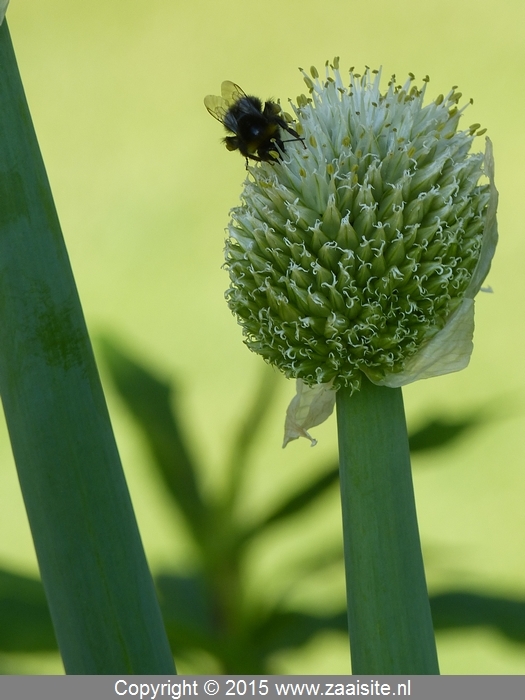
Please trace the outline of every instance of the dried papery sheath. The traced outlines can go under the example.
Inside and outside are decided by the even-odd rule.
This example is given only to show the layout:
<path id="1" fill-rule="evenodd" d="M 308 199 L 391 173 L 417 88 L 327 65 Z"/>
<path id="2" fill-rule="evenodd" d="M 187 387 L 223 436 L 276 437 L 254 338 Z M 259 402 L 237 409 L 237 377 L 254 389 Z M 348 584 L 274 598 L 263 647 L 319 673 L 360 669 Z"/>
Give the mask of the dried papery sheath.
<path id="1" fill-rule="evenodd" d="M 472 348 L 474 298 L 487 275 L 497 240 L 496 212 L 497 200 L 491 142 L 487 139 L 485 153 L 471 151 L 474 139 L 482 133 L 478 124 L 459 129 L 465 107 L 457 107 L 462 95 L 454 89 L 430 102 L 425 97 L 428 78 L 417 88 L 412 76 L 401 86 L 392 78 L 383 92 L 380 88 L 381 74 L 367 69 L 362 77 L 350 70 L 349 85 L 345 85 L 336 64 L 326 70 L 326 79 L 304 75 L 310 94 L 301 96 L 293 107 L 303 142 L 287 143 L 278 163 L 252 166 L 241 196 L 241 205 L 232 210 L 225 253 L 231 284 L 225 296 L 244 331 L 246 345 L 283 371 L 312 388 L 330 383 L 332 395 L 342 385 L 358 391 L 363 373 L 375 384 L 398 387 L 420 379 L 460 370 L 468 364 Z M 306 433 L 311 424 L 307 420 L 300 426 Z M 325 406 L 327 392 L 319 391 Z M 299 414 L 306 412 L 297 399 Z"/>

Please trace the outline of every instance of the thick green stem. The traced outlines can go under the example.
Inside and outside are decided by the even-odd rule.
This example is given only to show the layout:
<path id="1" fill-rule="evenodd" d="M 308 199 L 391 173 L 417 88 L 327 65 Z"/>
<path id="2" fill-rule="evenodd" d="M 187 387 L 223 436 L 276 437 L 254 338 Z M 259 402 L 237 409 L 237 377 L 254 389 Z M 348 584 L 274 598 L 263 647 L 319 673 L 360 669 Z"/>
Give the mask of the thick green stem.
<path id="1" fill-rule="evenodd" d="M 348 613 L 353 674 L 438 674 L 439 670 L 419 537 L 410 463 L 409 448 L 401 389 L 380 387 L 363 378 L 361 390 L 351 395 L 347 388 L 337 391 L 337 409 Z"/>
<path id="2" fill-rule="evenodd" d="M 40 152 L 30 117 L 6 23 L 0 27 L 0 392 L 44 586 L 66 672 L 73 674 L 169 674 L 175 670 L 122 469 L 79 300 Z"/>

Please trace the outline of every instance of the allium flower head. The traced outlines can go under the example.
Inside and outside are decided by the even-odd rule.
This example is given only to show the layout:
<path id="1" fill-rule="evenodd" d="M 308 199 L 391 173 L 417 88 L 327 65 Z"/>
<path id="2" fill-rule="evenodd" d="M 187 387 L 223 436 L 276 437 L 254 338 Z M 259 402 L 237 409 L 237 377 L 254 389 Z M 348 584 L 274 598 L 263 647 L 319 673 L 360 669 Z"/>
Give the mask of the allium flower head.
<path id="1" fill-rule="evenodd" d="M 374 383 L 397 387 L 418 379 L 458 370 L 467 366 L 472 348 L 473 300 L 488 272 L 497 240 L 496 214 L 497 192 L 494 185 L 491 144 L 488 138 L 485 153 L 470 151 L 480 125 L 458 128 L 465 107 L 457 107 L 462 94 L 454 89 L 430 102 L 425 97 L 428 78 L 417 88 L 412 75 L 402 87 L 392 77 L 383 93 L 380 88 L 381 73 L 367 69 L 362 77 L 350 70 L 349 86 L 345 85 L 335 62 L 322 81 L 314 68 L 310 77 L 303 72 L 310 96 L 301 95 L 293 108 L 304 143 L 288 143 L 278 163 L 252 166 L 242 192 L 241 205 L 232 210 L 225 255 L 231 282 L 226 299 L 242 327 L 248 347 L 308 387 L 322 386 L 359 388 L 363 373 Z"/>

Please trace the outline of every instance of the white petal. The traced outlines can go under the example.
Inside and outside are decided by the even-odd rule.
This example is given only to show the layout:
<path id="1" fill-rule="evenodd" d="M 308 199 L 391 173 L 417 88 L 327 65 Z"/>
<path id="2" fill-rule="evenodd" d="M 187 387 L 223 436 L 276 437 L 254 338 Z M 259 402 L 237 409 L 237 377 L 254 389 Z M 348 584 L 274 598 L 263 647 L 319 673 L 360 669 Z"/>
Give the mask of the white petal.
<path id="1" fill-rule="evenodd" d="M 480 255 L 479 259 L 468 287 L 464 296 L 472 298 L 477 294 L 490 269 L 491 263 L 495 250 L 498 239 L 497 220 L 496 216 L 498 201 L 498 192 L 495 186 L 494 177 L 494 163 L 492 143 L 487 137 L 484 165 L 484 171 L 489 180 L 490 192 L 490 198 L 487 211 Z"/>
<path id="2" fill-rule="evenodd" d="M 474 318 L 474 300 L 465 298 L 450 318 L 444 328 L 440 331 L 415 355 L 406 363 L 403 371 L 386 375 L 384 379 L 380 381 L 371 380 L 376 384 L 391 387 L 400 387 L 418 380 L 462 370 L 468 365 L 473 348 Z"/>
<path id="3" fill-rule="evenodd" d="M 296 384 L 296 393 L 287 410 L 285 424 L 284 447 L 291 441 L 300 437 L 304 437 L 310 440 L 313 447 L 317 442 L 308 434 L 308 429 L 320 424 L 330 416 L 334 409 L 336 392 L 332 387 L 332 382 L 314 385 L 310 387 L 298 378 Z"/>

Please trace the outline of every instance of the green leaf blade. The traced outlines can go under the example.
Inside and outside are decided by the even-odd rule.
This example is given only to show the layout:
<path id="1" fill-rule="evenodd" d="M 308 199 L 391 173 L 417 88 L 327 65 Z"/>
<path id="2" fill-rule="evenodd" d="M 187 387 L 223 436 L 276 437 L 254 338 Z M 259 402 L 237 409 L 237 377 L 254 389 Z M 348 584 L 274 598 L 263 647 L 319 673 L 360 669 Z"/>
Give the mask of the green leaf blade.
<path id="1" fill-rule="evenodd" d="M 132 673 L 173 673 L 174 666 L 122 469 L 68 257 L 13 52 L 6 21 L 0 30 L 0 392 L 45 591 L 66 672 L 78 674 Z"/>

